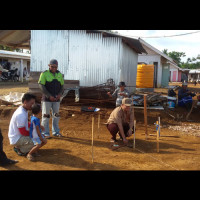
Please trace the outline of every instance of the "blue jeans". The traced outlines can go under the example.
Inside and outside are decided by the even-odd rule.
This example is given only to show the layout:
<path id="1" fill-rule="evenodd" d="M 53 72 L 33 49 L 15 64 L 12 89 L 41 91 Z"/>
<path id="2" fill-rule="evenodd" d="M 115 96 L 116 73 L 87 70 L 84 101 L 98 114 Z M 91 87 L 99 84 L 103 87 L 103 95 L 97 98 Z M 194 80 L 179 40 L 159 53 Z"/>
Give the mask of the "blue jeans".
<path id="1" fill-rule="evenodd" d="M 191 96 L 186 96 L 188 97 L 183 97 L 182 99 L 178 101 L 178 105 L 182 107 L 187 107 L 187 105 L 191 106 L 192 105 L 192 101 L 193 101 Z"/>
<path id="2" fill-rule="evenodd" d="M 45 131 L 41 133 L 44 134 L 46 136 L 50 136 L 49 126 L 50 114 L 51 109 L 52 111 L 52 133 L 53 135 L 58 134 L 60 130 L 59 127 L 59 121 L 60 117 L 59 114 L 60 102 L 46 102 L 42 101 L 42 120 L 41 125 L 43 125 L 45 129 Z"/>

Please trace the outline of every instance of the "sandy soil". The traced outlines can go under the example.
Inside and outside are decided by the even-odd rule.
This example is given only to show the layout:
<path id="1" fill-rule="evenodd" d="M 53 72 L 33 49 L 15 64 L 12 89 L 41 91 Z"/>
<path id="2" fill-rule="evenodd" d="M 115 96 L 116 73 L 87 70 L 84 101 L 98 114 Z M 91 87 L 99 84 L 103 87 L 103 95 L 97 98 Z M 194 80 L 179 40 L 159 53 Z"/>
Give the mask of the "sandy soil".
<path id="1" fill-rule="evenodd" d="M 92 134 L 91 130 L 92 124 L 92 117 L 91 113 L 87 113 L 81 112 L 81 105 L 94 106 L 89 101 L 85 102 L 81 100 L 80 104 L 62 104 L 60 111 L 61 114 L 60 127 L 63 137 L 59 138 L 53 137 L 49 139 L 47 145 L 40 149 L 41 157 L 37 157 L 35 162 L 28 161 L 26 157 L 18 156 L 13 150 L 13 148 L 10 144 L 7 136 L 9 123 L 11 117 L 16 108 L 11 106 L 0 107 L 0 125 L 4 138 L 4 150 L 9 158 L 19 160 L 17 164 L 6 167 L 0 167 L 0 170 L 200 170 L 200 136 L 198 130 L 190 129 L 187 132 L 183 131 L 183 127 L 190 127 L 192 126 L 199 127 L 199 108 L 194 109 L 189 119 L 194 121 L 187 122 L 184 118 L 188 112 L 179 108 L 169 112 L 172 116 L 183 115 L 183 117 L 175 120 L 170 115 L 163 111 L 148 110 L 148 137 L 146 141 L 145 136 L 145 132 L 143 110 L 139 109 L 135 109 L 135 115 L 137 120 L 136 133 L 136 148 L 126 147 L 122 147 L 113 151 L 110 147 L 110 135 L 104 124 L 109 116 L 114 107 L 103 105 L 97 102 L 96 107 L 101 107 L 100 115 L 101 119 L 99 132 L 98 129 L 98 115 L 95 115 L 94 140 L 94 145 L 93 149 L 94 161 L 92 164 L 92 149 L 91 142 Z M 27 86 L 21 86 L 6 87 L 6 86 L 0 88 L 0 95 L 7 94 L 11 91 L 17 91 L 24 92 L 28 91 Z M 159 152 L 157 152 L 156 127 L 154 124 L 157 120 L 159 115 L 161 119 L 161 136 L 159 142 Z M 131 146 L 133 143 L 133 135 L 128 139 Z M 199 90 L 200 85 L 190 87 Z M 176 126 L 180 126 L 180 130 L 172 130 Z M 74 98 L 69 101 L 72 102 Z"/>

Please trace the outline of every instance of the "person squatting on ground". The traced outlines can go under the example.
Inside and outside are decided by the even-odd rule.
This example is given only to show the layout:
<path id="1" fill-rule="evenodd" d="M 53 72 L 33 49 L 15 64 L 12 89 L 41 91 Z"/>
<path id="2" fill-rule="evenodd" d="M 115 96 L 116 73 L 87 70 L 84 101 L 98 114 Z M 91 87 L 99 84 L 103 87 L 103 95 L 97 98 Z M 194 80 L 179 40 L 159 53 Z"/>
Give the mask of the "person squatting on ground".
<path id="1" fill-rule="evenodd" d="M 28 110 L 30 110 L 32 109 L 32 105 L 36 103 L 35 102 L 36 96 L 30 93 L 25 93 L 22 98 L 22 105 L 18 107 L 14 113 L 13 114 L 10 121 L 8 135 L 9 141 L 11 145 L 14 145 L 14 150 L 17 154 L 21 156 L 25 156 L 33 147 L 34 145 L 30 137 L 29 136 L 28 114 Z"/>
<path id="2" fill-rule="evenodd" d="M 107 122 L 107 128 L 112 136 L 111 138 L 111 142 L 117 142 L 116 137 L 117 133 L 119 132 L 120 137 L 123 141 L 124 144 L 128 144 L 128 139 L 127 141 L 126 137 L 130 137 L 133 133 L 134 125 L 134 107 L 131 107 L 131 99 L 129 98 L 124 98 L 122 101 L 122 102 L 121 106 L 118 107 L 113 110 Z"/>
<path id="3" fill-rule="evenodd" d="M 187 89 L 187 84 L 185 81 L 183 84 L 182 82 L 182 87 L 183 88 L 179 89 L 178 94 L 178 106 L 182 107 L 186 107 L 187 109 L 191 109 L 193 100 L 192 101 L 192 97 L 197 96 L 195 95 L 197 94 L 193 93 Z"/>
<path id="4" fill-rule="evenodd" d="M 52 108 L 52 135 L 55 136 L 62 136 L 60 133 L 59 124 L 60 114 L 59 116 L 60 102 L 60 98 L 64 90 L 64 80 L 62 75 L 58 69 L 58 61 L 54 59 L 52 59 L 51 61 L 50 59 L 49 69 L 41 73 L 38 83 L 41 90 L 43 94 L 42 99 L 42 123 L 41 123 L 44 127 L 45 130 L 41 133 L 47 138 L 50 138 L 49 124 L 50 116 L 50 111 Z"/>
<path id="5" fill-rule="evenodd" d="M 122 99 L 126 97 L 128 98 L 129 97 L 129 93 L 127 89 L 124 87 L 126 87 L 125 82 L 120 82 L 117 89 L 116 89 L 112 95 L 110 94 L 112 93 L 108 92 L 106 93 L 110 96 L 108 97 L 116 98 L 116 107 L 120 106 L 122 103 Z"/>
<path id="6" fill-rule="evenodd" d="M 0 128 L 0 166 L 3 166 L 17 163 L 19 161 L 15 160 L 8 159 L 4 151 L 3 150 L 3 136 Z"/>
<path id="7" fill-rule="evenodd" d="M 31 149 L 27 155 L 27 157 L 30 161 L 34 161 L 34 156 L 41 156 L 38 153 L 39 148 L 40 148 L 46 144 L 47 142 L 43 135 L 41 134 L 44 129 L 44 128 L 40 123 L 39 115 L 40 115 L 41 110 L 41 106 L 38 104 L 33 104 L 32 109 L 31 123 L 29 133 L 32 140 L 35 146 Z"/>

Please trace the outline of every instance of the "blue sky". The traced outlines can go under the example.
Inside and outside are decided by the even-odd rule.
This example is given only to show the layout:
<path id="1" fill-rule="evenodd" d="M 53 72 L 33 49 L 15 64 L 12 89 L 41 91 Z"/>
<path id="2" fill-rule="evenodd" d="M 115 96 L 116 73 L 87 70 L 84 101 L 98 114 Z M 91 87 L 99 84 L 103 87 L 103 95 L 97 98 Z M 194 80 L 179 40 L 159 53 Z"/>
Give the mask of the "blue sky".
<path id="1" fill-rule="evenodd" d="M 154 47 L 161 51 L 165 50 L 163 49 L 168 49 L 168 52 L 175 51 L 179 52 L 183 52 L 187 55 L 184 57 L 182 57 L 182 61 L 186 62 L 187 58 L 197 57 L 200 53 L 200 32 L 186 35 L 170 37 L 152 38 L 144 38 L 142 37 L 159 36 L 166 36 L 182 34 L 193 32 L 200 31 L 200 30 L 115 30 L 113 31 L 118 31 L 120 34 L 132 37 L 136 36 L 135 38 L 141 37 L 141 38 Z"/>

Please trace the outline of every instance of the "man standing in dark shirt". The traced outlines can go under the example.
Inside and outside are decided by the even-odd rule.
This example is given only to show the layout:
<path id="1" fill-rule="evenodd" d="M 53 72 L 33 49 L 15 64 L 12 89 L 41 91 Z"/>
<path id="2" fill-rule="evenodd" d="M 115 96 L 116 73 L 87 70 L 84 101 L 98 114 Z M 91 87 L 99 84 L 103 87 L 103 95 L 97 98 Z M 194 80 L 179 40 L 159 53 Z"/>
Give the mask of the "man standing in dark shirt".
<path id="1" fill-rule="evenodd" d="M 40 76 L 38 83 L 41 90 L 43 94 L 42 101 L 42 123 L 40 123 L 44 126 L 45 130 L 42 134 L 47 138 L 50 138 L 49 125 L 50 113 L 51 108 L 52 110 L 52 135 L 55 136 L 62 136 L 60 133 L 59 125 L 58 125 L 60 117 L 59 113 L 60 103 L 60 99 L 64 89 L 64 80 L 62 74 L 57 70 L 58 66 L 58 61 L 54 59 L 53 58 L 50 62 L 49 66 L 49 70 L 44 71 Z"/>
<path id="2" fill-rule="evenodd" d="M 8 159 L 4 151 L 3 150 L 3 138 L 2 133 L 0 128 L 0 166 L 6 166 L 4 165 L 14 164 L 18 162 L 19 161 L 15 160 Z"/>
<path id="3" fill-rule="evenodd" d="M 183 88 L 179 89 L 178 94 L 178 105 L 182 107 L 187 107 L 185 108 L 190 109 L 192 106 L 192 96 L 193 98 L 196 94 L 193 93 L 187 89 L 187 84 L 185 81 L 182 85 L 182 87 Z"/>

